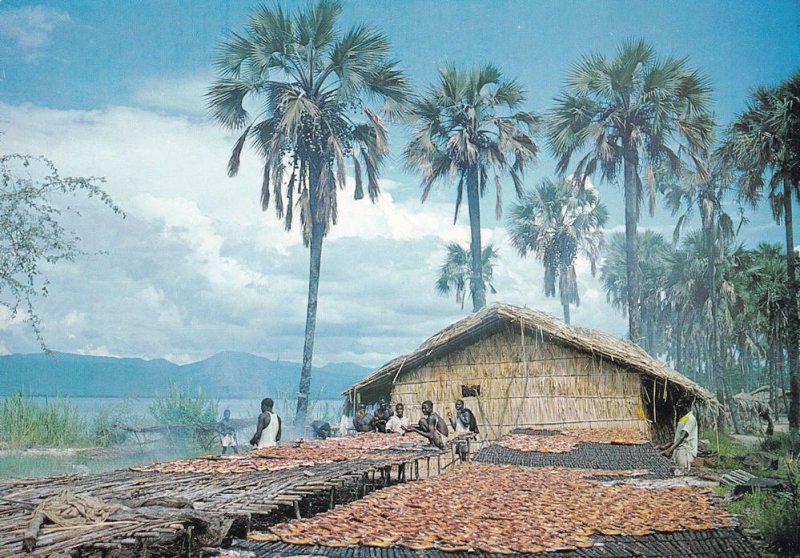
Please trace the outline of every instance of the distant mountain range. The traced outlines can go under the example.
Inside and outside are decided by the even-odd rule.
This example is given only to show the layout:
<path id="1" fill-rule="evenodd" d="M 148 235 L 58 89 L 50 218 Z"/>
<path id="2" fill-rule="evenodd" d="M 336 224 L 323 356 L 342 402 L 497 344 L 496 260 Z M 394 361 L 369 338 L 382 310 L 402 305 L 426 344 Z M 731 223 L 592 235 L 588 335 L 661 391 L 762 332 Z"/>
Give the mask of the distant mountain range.
<path id="1" fill-rule="evenodd" d="M 45 396 L 92 397 L 150 397 L 166 394 L 172 381 L 181 386 L 200 387 L 212 398 L 241 398 L 256 399 L 267 396 L 278 399 L 295 397 L 298 389 L 301 364 L 292 362 L 272 360 L 247 353 L 235 352 L 222 352 L 195 363 L 178 365 L 162 359 L 152 360 L 90 356 L 56 352 L 49 354 L 20 354 L 0 356 L 0 396 L 13 394 L 20 391 L 28 395 Z M 322 399 L 338 398 L 340 392 L 370 373 L 370 369 L 351 363 L 332 363 L 312 370 L 312 397 Z"/>

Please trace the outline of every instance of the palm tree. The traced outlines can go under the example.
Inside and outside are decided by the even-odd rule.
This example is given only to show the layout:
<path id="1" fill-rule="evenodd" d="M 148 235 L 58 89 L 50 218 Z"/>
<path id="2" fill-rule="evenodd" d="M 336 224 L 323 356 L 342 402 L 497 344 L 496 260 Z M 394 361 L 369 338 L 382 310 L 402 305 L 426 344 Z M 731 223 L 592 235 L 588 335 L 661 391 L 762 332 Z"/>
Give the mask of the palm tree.
<path id="1" fill-rule="evenodd" d="M 760 243 L 752 255 L 750 263 L 743 271 L 746 291 L 750 293 L 752 307 L 747 318 L 751 326 L 755 324 L 764 337 L 764 353 L 768 355 L 767 362 L 768 375 L 770 386 L 770 401 L 772 408 L 777 410 L 777 401 L 786 402 L 782 394 L 780 400 L 776 397 L 774 387 L 779 384 L 776 377 L 780 376 L 780 385 L 783 385 L 783 375 L 777 363 L 782 362 L 783 347 L 787 342 L 789 298 L 786 276 L 785 256 L 780 244 Z"/>
<path id="2" fill-rule="evenodd" d="M 747 108 L 727 129 L 725 138 L 719 150 L 720 155 L 735 166 L 740 173 L 738 183 L 741 197 L 755 207 L 766 189 L 772 206 L 773 216 L 778 223 L 783 219 L 785 227 L 787 281 L 789 300 L 787 321 L 789 374 L 791 391 L 789 416 L 790 430 L 800 431 L 800 317 L 797 304 L 798 296 L 793 225 L 792 197 L 800 199 L 800 71 L 796 71 L 792 77 L 774 88 L 758 88 L 753 93 Z"/>
<path id="3" fill-rule="evenodd" d="M 485 287 L 481 278 L 481 260 L 480 199 L 493 177 L 497 195 L 496 214 L 499 219 L 502 212 L 501 175 L 509 174 L 519 197 L 522 193 L 522 177 L 525 166 L 535 158 L 538 149 L 531 135 L 538 126 L 539 119 L 534 113 L 518 110 L 525 98 L 523 88 L 514 80 L 503 80 L 500 70 L 492 65 L 475 67 L 470 73 L 448 65 L 440 70 L 440 80 L 427 94 L 414 102 L 409 111 L 410 122 L 414 125 L 414 136 L 405 149 L 404 157 L 408 167 L 422 174 L 422 202 L 426 200 L 434 184 L 439 181 L 457 181 L 456 205 L 454 223 L 457 219 L 463 193 L 466 188 L 471 232 L 471 275 L 470 286 L 474 312 L 485 306 Z"/>
<path id="4" fill-rule="evenodd" d="M 449 295 L 451 291 L 455 291 L 456 302 L 461 304 L 461 308 L 463 309 L 468 287 L 471 294 L 475 291 L 471 290 L 471 258 L 468 250 L 454 242 L 447 245 L 446 249 L 447 253 L 445 261 L 440 270 L 439 276 L 436 282 L 436 291 L 442 295 Z M 481 274 L 482 280 L 494 294 L 496 290 L 491 282 L 498 253 L 491 244 L 482 249 L 481 260 Z"/>
<path id="5" fill-rule="evenodd" d="M 378 178 L 382 162 L 388 152 L 386 127 L 380 115 L 361 104 L 364 99 L 381 100 L 385 114 L 396 115 L 410 95 L 406 79 L 390 58 L 390 45 L 383 34 L 365 26 L 356 26 L 342 34 L 335 27 L 342 8 L 337 0 L 323 0 L 293 14 L 285 13 L 280 6 L 255 8 L 243 34 L 234 33 L 218 49 L 216 59 L 218 76 L 207 92 L 208 105 L 213 116 L 223 127 L 240 132 L 228 164 L 228 176 L 235 176 L 239 170 L 241 153 L 248 139 L 264 161 L 261 201 L 262 209 L 266 210 L 272 202 L 278 218 L 283 220 L 287 230 L 292 229 L 294 210 L 298 209 L 304 244 L 310 248 L 309 287 L 302 368 L 295 422 L 302 429 L 307 414 L 323 239 L 337 219 L 337 190 L 345 187 L 346 158 L 352 159 L 356 200 L 364 197 L 363 169 L 366 175 L 366 188 L 372 202 L 379 196 Z M 245 108 L 250 99 L 255 100 L 262 111 L 252 116 Z"/>
<path id="6" fill-rule="evenodd" d="M 729 167 L 718 157 L 712 158 L 709 162 L 695 155 L 693 159 L 693 168 L 687 166 L 677 175 L 670 173 L 661 181 L 660 190 L 665 194 L 668 205 L 674 216 L 683 210 L 677 222 L 672 240 L 677 243 L 682 229 L 696 206 L 701 218 L 701 230 L 706 258 L 706 283 L 709 296 L 711 318 L 709 341 L 709 367 L 720 402 L 725 400 L 723 391 L 724 379 L 721 367 L 723 360 L 720 342 L 718 281 L 716 265 L 725 248 L 729 246 L 735 235 L 733 220 L 725 210 L 723 204 L 724 196 L 732 181 Z"/>
<path id="7" fill-rule="evenodd" d="M 543 179 L 538 187 L 525 193 L 520 204 L 513 206 L 508 225 L 511 242 L 522 258 L 531 252 L 545 266 L 544 287 L 545 296 L 556 296 L 556 280 L 558 280 L 558 292 L 563 310 L 565 323 L 570 324 L 570 303 L 578 306 L 580 302 L 574 264 L 579 252 L 589 259 L 593 277 L 603 242 L 603 229 L 609 215 L 605 206 L 600 202 L 596 191 L 591 188 L 580 188 L 571 181 Z"/>
<path id="8" fill-rule="evenodd" d="M 639 306 L 641 310 L 641 320 L 644 325 L 643 348 L 652 355 L 657 355 L 661 344 L 661 337 L 659 333 L 663 328 L 663 322 L 667 317 L 663 310 L 663 293 L 667 285 L 668 268 L 665 262 L 672 251 L 671 247 L 660 234 L 648 230 L 638 234 L 637 244 L 641 246 L 643 257 L 637 260 L 637 276 L 644 278 Z M 600 274 L 607 300 L 613 307 L 621 309 L 624 315 L 630 313 L 628 290 L 628 274 L 626 253 L 627 239 L 622 233 L 616 233 L 611 236 L 606 249 L 606 255 L 601 266 Z"/>
<path id="9" fill-rule="evenodd" d="M 600 170 L 603 181 L 615 183 L 622 170 L 625 203 L 627 296 L 630 340 L 641 342 L 640 295 L 640 279 L 637 273 L 638 266 L 637 225 L 645 188 L 641 177 L 644 172 L 650 193 L 650 210 L 654 211 L 656 182 L 655 169 L 661 161 L 679 162 L 681 152 L 698 153 L 707 149 L 711 141 L 712 118 L 707 111 L 710 89 L 706 78 L 687 66 L 687 59 L 659 58 L 652 47 L 641 41 L 625 41 L 615 57 L 610 59 L 598 54 L 587 56 L 573 67 L 567 86 L 557 99 L 547 125 L 549 145 L 559 159 L 557 169 L 560 174 L 567 171 L 574 156 L 581 156 L 572 173 L 579 179 L 584 179 Z"/>

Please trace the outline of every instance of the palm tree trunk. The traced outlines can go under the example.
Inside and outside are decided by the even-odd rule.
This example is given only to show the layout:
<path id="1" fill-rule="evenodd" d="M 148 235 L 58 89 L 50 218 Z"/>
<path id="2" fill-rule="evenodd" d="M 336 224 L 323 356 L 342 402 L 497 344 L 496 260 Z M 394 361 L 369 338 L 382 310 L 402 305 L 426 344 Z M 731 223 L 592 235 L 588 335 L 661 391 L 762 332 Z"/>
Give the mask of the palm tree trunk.
<path id="1" fill-rule="evenodd" d="M 569 325 L 570 323 L 570 314 L 569 303 L 567 302 L 562 302 L 562 304 L 564 319 L 565 324 Z"/>
<path id="2" fill-rule="evenodd" d="M 308 407 L 312 375 L 312 366 L 318 296 L 318 290 L 320 277 L 322 246 L 323 239 L 318 227 L 313 227 L 310 245 L 310 260 L 309 283 L 303 357 L 295 420 L 296 435 L 302 436 L 305 425 Z"/>
<path id="3" fill-rule="evenodd" d="M 684 367 L 683 363 L 683 359 L 682 330 L 682 321 L 679 317 L 678 321 L 675 334 L 675 369 L 680 372 L 686 375 L 686 373 L 683 369 Z M 696 375 L 694 379 L 696 380 Z"/>
<path id="4" fill-rule="evenodd" d="M 718 397 L 722 401 L 721 396 L 723 395 L 719 361 L 718 323 L 717 314 L 717 301 L 716 280 L 715 257 L 715 242 L 711 220 L 711 217 L 703 215 L 703 233 L 705 238 L 707 257 L 707 283 L 711 308 L 712 321 L 710 335 L 709 367 L 711 371 Z"/>
<path id="5" fill-rule="evenodd" d="M 639 213 L 639 200 L 636 176 L 638 163 L 635 150 L 623 145 L 624 155 L 624 186 L 625 208 L 627 290 L 629 325 L 629 339 L 636 344 L 641 344 L 640 290 L 638 266 L 638 246 L 637 229 Z"/>
<path id="6" fill-rule="evenodd" d="M 308 397 L 311 392 L 311 365 L 314 354 L 314 334 L 317 328 L 317 294 L 319 290 L 319 282 L 320 268 L 322 261 L 322 235 L 315 226 L 311 231 L 310 262 L 308 277 L 308 304 L 306 308 L 306 325 L 305 340 L 303 344 L 303 366 L 300 373 L 300 388 L 297 398 L 297 411 L 294 419 L 295 431 L 298 436 L 302 436 L 306 421 L 306 416 L 308 412 Z"/>
<path id="7" fill-rule="evenodd" d="M 313 352 L 316 324 L 316 320 L 324 227 L 318 221 L 316 214 L 319 192 L 319 165 L 312 162 L 310 166 L 309 199 L 311 222 L 309 281 L 306 318 L 303 355 L 299 388 L 295 419 L 295 431 L 297 435 L 303 436 L 308 409 L 312 375 Z"/>
<path id="8" fill-rule="evenodd" d="M 471 168 L 467 173 L 467 185 L 468 203 L 471 237 L 471 271 L 470 286 L 473 305 L 473 312 L 477 312 L 486 305 L 485 290 L 482 273 L 480 215 L 480 200 L 477 168 Z"/>
<path id="9" fill-rule="evenodd" d="M 800 318 L 797 305 L 798 291 L 794 249 L 792 203 L 792 184 L 785 177 L 783 193 L 786 241 L 788 292 L 789 298 L 787 322 L 787 340 L 790 395 L 789 418 L 790 431 L 797 432 L 800 428 L 800 356 L 798 352 L 800 341 Z"/>
<path id="10" fill-rule="evenodd" d="M 769 403 L 770 407 L 777 416 L 779 411 L 777 406 L 776 391 L 775 359 L 775 354 L 776 350 L 774 341 L 770 339 L 769 344 L 767 363 L 769 382 Z"/>

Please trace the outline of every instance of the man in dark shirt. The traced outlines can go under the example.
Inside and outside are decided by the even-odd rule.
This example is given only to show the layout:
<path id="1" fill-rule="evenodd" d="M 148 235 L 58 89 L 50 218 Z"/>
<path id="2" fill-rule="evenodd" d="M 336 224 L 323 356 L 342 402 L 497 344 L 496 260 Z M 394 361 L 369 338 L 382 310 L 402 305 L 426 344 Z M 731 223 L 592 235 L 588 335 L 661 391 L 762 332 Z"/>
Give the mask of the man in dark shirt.
<path id="1" fill-rule="evenodd" d="M 363 404 L 359 404 L 357 413 L 353 420 L 354 427 L 357 432 L 369 432 L 373 431 L 373 418 L 372 414 L 366 412 L 366 406 Z"/>
<path id="2" fill-rule="evenodd" d="M 373 415 L 373 427 L 379 432 L 386 433 L 386 424 L 389 419 L 393 415 L 393 411 L 388 406 L 385 400 L 381 399 L 379 403 L 379 407 L 375 411 Z"/>

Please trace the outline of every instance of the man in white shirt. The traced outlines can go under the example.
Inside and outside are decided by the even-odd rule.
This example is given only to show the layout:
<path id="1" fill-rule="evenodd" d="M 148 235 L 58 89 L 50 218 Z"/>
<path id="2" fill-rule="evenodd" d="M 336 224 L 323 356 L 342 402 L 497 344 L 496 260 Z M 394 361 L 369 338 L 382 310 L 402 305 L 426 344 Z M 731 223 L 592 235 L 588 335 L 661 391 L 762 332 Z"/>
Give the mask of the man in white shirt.
<path id="1" fill-rule="evenodd" d="M 257 430 L 250 442 L 250 444 L 259 448 L 275 446 L 281 438 L 281 419 L 273 411 L 274 401 L 270 398 L 264 398 L 261 403 L 261 408 L 262 412 L 258 419 Z"/>
<path id="2" fill-rule="evenodd" d="M 410 422 L 408 418 L 404 414 L 404 405 L 401 403 L 397 403 L 395 407 L 395 414 L 389 418 L 386 424 L 385 431 L 388 433 L 392 433 L 405 434 L 404 426 L 405 427 L 409 426 Z"/>
<path id="3" fill-rule="evenodd" d="M 697 420 L 691 411 L 692 401 L 683 398 L 676 406 L 676 411 L 680 416 L 677 425 L 673 443 L 663 448 L 663 455 L 670 457 L 680 470 L 685 474 L 689 473 L 693 460 L 697 456 L 698 446 L 698 425 Z"/>

